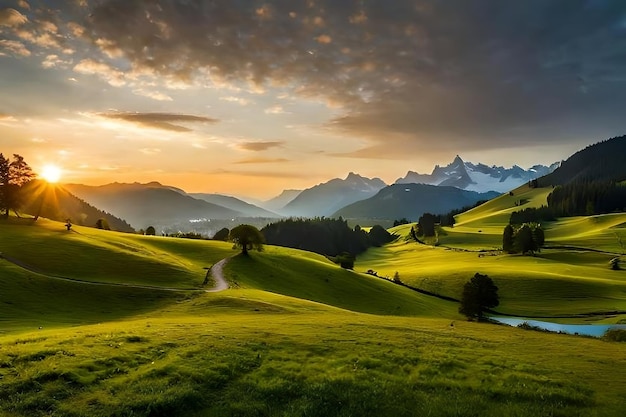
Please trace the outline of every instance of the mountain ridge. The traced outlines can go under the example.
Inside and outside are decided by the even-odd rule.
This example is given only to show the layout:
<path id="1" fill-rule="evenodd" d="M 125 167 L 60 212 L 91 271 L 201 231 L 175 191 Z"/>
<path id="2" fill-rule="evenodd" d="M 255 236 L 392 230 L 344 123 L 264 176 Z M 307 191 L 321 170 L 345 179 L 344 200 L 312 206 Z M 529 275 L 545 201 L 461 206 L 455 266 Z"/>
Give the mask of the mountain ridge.
<path id="1" fill-rule="evenodd" d="M 405 176 L 397 179 L 393 184 L 400 184 L 417 183 L 440 186 L 453 186 L 465 190 L 481 192 L 494 191 L 502 193 L 512 190 L 527 182 L 553 172 L 560 164 L 559 162 L 546 166 L 538 164 L 526 170 L 517 165 L 507 168 L 494 165 L 490 167 L 484 164 L 467 162 L 465 162 L 458 154 L 451 163 L 446 166 L 435 165 L 431 174 L 422 174 L 409 170 Z"/>

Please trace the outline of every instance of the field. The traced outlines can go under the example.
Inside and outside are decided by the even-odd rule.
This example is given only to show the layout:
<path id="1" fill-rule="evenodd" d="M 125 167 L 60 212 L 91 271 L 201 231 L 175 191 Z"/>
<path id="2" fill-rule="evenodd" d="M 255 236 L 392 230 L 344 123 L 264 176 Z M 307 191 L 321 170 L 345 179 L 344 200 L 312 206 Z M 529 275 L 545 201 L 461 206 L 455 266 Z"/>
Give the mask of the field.
<path id="1" fill-rule="evenodd" d="M 488 273 L 500 288 L 500 311 L 511 314 L 609 322 L 624 320 L 623 315 L 609 313 L 626 310 L 626 271 L 610 271 L 607 261 L 621 251 L 618 240 L 626 218 L 618 215 L 562 220 L 548 226 L 547 243 L 561 248 L 544 250 L 536 257 L 495 254 L 498 242 L 510 201 L 493 201 L 459 217 L 456 227 L 442 230 L 437 247 L 406 241 L 409 225 L 394 229 L 402 237 L 385 247 L 371 249 L 357 259 L 356 272 L 344 270 L 317 254 L 269 246 L 247 258 L 237 254 L 228 243 L 131 235 L 78 227 L 67 233 L 62 224 L 42 219 L 34 223 L 12 219 L 0 223 L 0 361 L 0 416 L 165 416 L 176 415 L 203 416 L 622 416 L 624 407 L 626 344 L 597 339 L 544 333 L 464 320 L 457 312 L 458 304 L 420 293 L 361 272 L 372 269 L 391 278 L 397 270 L 404 282 L 437 294 L 459 297 L 461 285 L 476 272 Z M 203 292 L 204 268 L 233 255 L 224 272 L 232 288 L 218 293 Z M 596 227 L 581 233 L 581 225 Z"/>

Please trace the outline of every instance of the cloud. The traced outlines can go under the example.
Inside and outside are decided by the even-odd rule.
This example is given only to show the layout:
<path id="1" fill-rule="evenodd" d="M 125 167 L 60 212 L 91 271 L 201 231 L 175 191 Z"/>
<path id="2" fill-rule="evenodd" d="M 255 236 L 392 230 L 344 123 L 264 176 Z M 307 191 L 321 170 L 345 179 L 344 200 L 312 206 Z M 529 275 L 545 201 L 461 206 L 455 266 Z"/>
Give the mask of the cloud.
<path id="1" fill-rule="evenodd" d="M 207 85 L 287 86 L 298 96 L 331 103 L 344 112 L 326 126 L 336 132 L 368 139 L 370 145 L 398 146 L 415 143 L 436 147 L 456 145 L 467 147 L 489 147 L 495 139 L 511 145 L 524 139 L 537 144 L 548 130 L 569 120 L 583 120 L 598 125 L 622 126 L 618 109 L 626 105 L 626 84 L 618 80 L 626 72 L 624 10 L 621 0 L 594 1 L 583 4 L 567 0 L 510 2 L 450 0 L 443 2 L 416 0 L 395 0 L 391 8 L 388 1 L 346 2 L 323 0 L 304 2 L 260 2 L 243 0 L 236 6 L 227 1 L 201 2 L 174 0 L 141 3 L 104 0 L 95 4 L 88 19 L 80 22 L 85 28 L 84 37 L 97 47 L 99 38 L 108 40 L 104 53 L 113 50 L 135 69 L 145 70 L 181 83 Z M 268 108 L 268 114 L 280 114 L 280 107 Z"/>
<path id="2" fill-rule="evenodd" d="M 0 112 L 0 124 L 7 123 L 13 123 L 18 121 L 15 117 L 9 114 L 3 113 Z"/>
<path id="3" fill-rule="evenodd" d="M 217 119 L 200 116 L 182 114 L 166 113 L 141 113 L 119 112 L 112 112 L 110 113 L 98 113 L 99 116 L 111 119 L 121 120 L 137 124 L 146 127 L 178 132 L 189 132 L 193 130 L 176 123 L 218 123 Z"/>
<path id="4" fill-rule="evenodd" d="M 250 100 L 243 98 L 231 96 L 227 96 L 225 97 L 220 97 L 220 100 L 230 102 L 236 103 L 242 106 L 246 106 L 252 103 Z"/>
<path id="5" fill-rule="evenodd" d="M 18 6 L 27 10 L 30 10 L 30 6 L 28 2 L 24 0 L 18 0 Z"/>
<path id="6" fill-rule="evenodd" d="M 18 26 L 23 24 L 28 21 L 27 17 L 23 15 L 18 11 L 14 9 L 10 8 L 6 8 L 4 9 L 0 9 L 0 26 Z"/>
<path id="7" fill-rule="evenodd" d="M 173 99 L 169 96 L 161 92 L 142 89 L 136 89 L 134 90 L 133 91 L 133 95 L 134 94 L 147 97 L 158 101 L 172 101 Z"/>
<path id="8" fill-rule="evenodd" d="M 264 158 L 260 157 L 262 158 L 253 158 L 245 159 L 235 162 L 235 164 L 256 164 L 277 163 L 282 163 L 289 162 L 289 160 L 284 158 Z"/>
<path id="9" fill-rule="evenodd" d="M 64 67 L 72 63 L 70 62 L 72 61 L 67 61 L 60 58 L 59 57 L 59 56 L 55 54 L 51 54 L 46 56 L 46 57 L 42 62 L 42 67 L 47 68 L 60 67 Z"/>
<path id="10" fill-rule="evenodd" d="M 80 61 L 73 69 L 76 72 L 84 74 L 96 75 L 111 85 L 118 87 L 126 84 L 124 73 L 105 63 L 88 58 Z"/>
<path id="11" fill-rule="evenodd" d="M 142 153 L 149 156 L 154 155 L 161 153 L 161 149 L 157 148 L 143 148 L 139 150 Z"/>
<path id="12" fill-rule="evenodd" d="M 287 113 L 281 105 L 275 105 L 265 109 L 265 113 L 268 114 L 285 114 Z"/>
<path id="13" fill-rule="evenodd" d="M 25 56 L 30 56 L 31 52 L 22 42 L 9 40 L 0 40 L 0 55 L 6 55 L 5 50 L 9 53 L 14 55 Z"/>
<path id="14" fill-rule="evenodd" d="M 275 147 L 279 147 L 283 146 L 284 142 L 280 141 L 261 141 L 259 142 L 248 142 L 240 143 L 236 145 L 238 149 L 249 151 L 253 151 L 257 152 L 260 151 L 264 151 Z"/>

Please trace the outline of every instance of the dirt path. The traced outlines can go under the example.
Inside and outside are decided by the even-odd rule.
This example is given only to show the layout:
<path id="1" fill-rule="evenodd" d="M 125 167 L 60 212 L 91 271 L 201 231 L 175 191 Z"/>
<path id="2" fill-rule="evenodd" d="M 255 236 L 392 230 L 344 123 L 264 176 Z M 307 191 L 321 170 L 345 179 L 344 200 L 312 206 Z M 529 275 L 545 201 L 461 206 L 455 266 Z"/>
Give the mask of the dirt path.
<path id="1" fill-rule="evenodd" d="M 210 270 L 211 275 L 215 281 L 215 286 L 209 290 L 204 290 L 207 292 L 217 292 L 225 290 L 229 288 L 229 286 L 225 279 L 223 275 L 223 268 L 228 262 L 231 258 L 230 257 L 221 260 L 212 266 Z"/>

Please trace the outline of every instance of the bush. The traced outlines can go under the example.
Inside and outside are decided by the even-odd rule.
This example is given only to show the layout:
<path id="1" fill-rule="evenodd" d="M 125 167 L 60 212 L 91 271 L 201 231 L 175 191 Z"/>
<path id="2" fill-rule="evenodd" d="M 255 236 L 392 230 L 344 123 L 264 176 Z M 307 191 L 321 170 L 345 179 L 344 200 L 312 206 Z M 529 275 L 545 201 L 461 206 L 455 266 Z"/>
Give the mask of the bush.
<path id="1" fill-rule="evenodd" d="M 608 341 L 619 342 L 626 342 L 626 330 L 624 329 L 608 329 L 603 336 L 603 339 Z"/>

